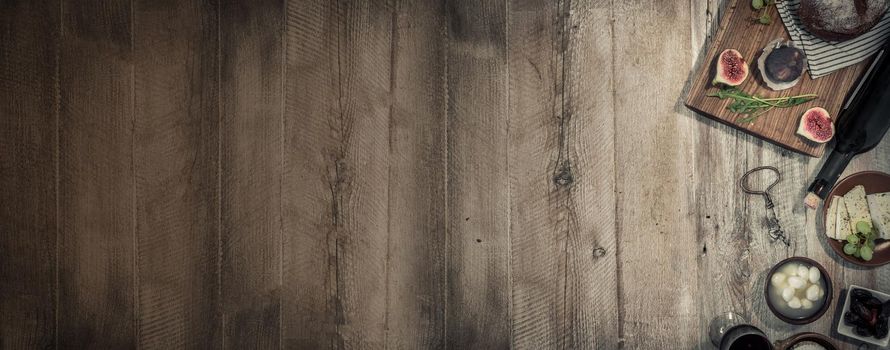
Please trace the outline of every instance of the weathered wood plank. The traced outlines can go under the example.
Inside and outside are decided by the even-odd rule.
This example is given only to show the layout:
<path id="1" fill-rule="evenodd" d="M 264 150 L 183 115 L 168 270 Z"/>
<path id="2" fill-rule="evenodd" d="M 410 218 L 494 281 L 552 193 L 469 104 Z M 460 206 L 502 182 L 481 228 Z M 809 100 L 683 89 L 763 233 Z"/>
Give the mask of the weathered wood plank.
<path id="1" fill-rule="evenodd" d="M 508 141 L 507 136 L 508 114 L 506 24 L 506 3 L 502 1 L 452 1 L 447 3 L 446 15 L 448 24 L 447 75 L 448 97 L 447 105 L 448 125 L 448 187 L 446 227 L 448 231 L 448 292 L 447 329 L 448 347 L 456 349 L 473 348 L 502 349 L 511 347 L 509 261 L 509 186 L 507 156 Z"/>
<path id="2" fill-rule="evenodd" d="M 394 18 L 392 104 L 390 113 L 389 230 L 387 277 L 387 349 L 441 349 L 445 347 L 446 285 L 445 231 L 446 207 L 446 141 L 445 38 L 442 2 L 426 1 L 400 1 Z"/>
<path id="3" fill-rule="evenodd" d="M 284 262 L 283 328 L 284 346 L 290 348 L 383 348 L 385 341 L 386 289 L 386 252 L 388 235 L 389 119 L 391 95 L 392 10 L 383 3 L 372 1 L 346 2 L 298 1 L 288 3 L 287 29 L 286 97 L 283 194 L 285 243 L 283 252 Z"/>
<path id="4" fill-rule="evenodd" d="M 220 348 L 222 338 L 222 322 L 220 318 L 219 173 L 219 127 L 218 4 L 210 1 L 150 1 L 135 1 L 134 18 L 135 60 L 135 141 L 137 268 L 138 297 L 137 302 L 138 325 L 137 334 L 139 348 Z"/>
<path id="5" fill-rule="evenodd" d="M 750 319 L 753 301 L 762 299 L 762 291 L 757 291 L 757 286 L 762 287 L 758 272 L 751 268 L 752 255 L 749 250 L 753 235 L 765 235 L 760 220 L 765 213 L 751 213 L 751 204 L 757 209 L 763 208 L 763 200 L 758 197 L 749 199 L 738 187 L 738 178 L 752 166 L 745 155 L 748 147 L 755 139 L 726 125 L 697 114 L 695 120 L 694 138 L 695 166 L 694 170 L 695 188 L 694 196 L 696 245 L 688 247 L 691 254 L 696 254 L 697 267 L 700 271 L 697 286 L 701 294 L 698 305 L 699 349 L 712 347 L 706 328 L 713 319 L 725 312 L 732 311 Z M 706 65 L 710 63 L 706 53 L 714 32 L 719 24 L 717 15 L 720 11 L 720 1 L 706 0 L 696 0 L 691 9 L 691 64 Z M 687 90 L 693 82 L 687 81 Z M 689 78 L 693 80 L 698 76 L 693 75 Z"/>
<path id="6" fill-rule="evenodd" d="M 57 88 L 59 8 L 59 1 L 4 1 L 0 6 L 0 257 L 0 347 L 17 349 L 52 348 L 56 346 L 57 246 L 58 221 L 57 216 L 57 151 L 58 93 Z"/>
<path id="7" fill-rule="evenodd" d="M 696 246 L 694 190 L 694 120 L 691 113 L 683 109 L 680 101 L 683 85 L 675 82 L 684 82 L 691 67 L 690 51 L 690 14 L 686 6 L 673 6 L 652 2 L 619 2 L 613 4 L 615 128 L 622 136 L 615 136 L 618 243 L 620 326 L 624 347 L 631 349 L 642 348 L 686 349 L 699 346 L 700 337 L 698 301 L 705 291 L 699 291 L 697 284 L 689 283 L 700 278 L 697 261 L 700 248 Z"/>
<path id="8" fill-rule="evenodd" d="M 62 30 L 60 63 L 59 196 L 60 223 L 59 250 L 59 341 L 61 346 L 74 348 L 123 349 L 136 347 L 135 304 L 135 253 L 133 128 L 134 122 L 132 9 L 130 1 L 65 1 L 62 5 Z"/>
<path id="9" fill-rule="evenodd" d="M 225 348 L 242 349 L 268 349 L 280 347 L 281 229 L 281 196 L 283 97 L 283 21 L 284 1 L 279 0 L 245 2 L 223 1 L 220 10 L 220 102 L 221 240 L 221 291 L 222 317 L 225 327 L 222 341 Z"/>
<path id="10" fill-rule="evenodd" d="M 542 348 L 566 348 L 570 330 L 566 326 L 566 308 L 575 309 L 576 305 L 565 300 L 567 250 L 570 246 L 567 236 L 577 230 L 577 222 L 570 228 L 568 219 L 576 219 L 576 215 L 567 215 L 564 204 L 571 198 L 567 181 L 574 178 L 571 167 L 567 168 L 566 179 L 554 182 L 565 147 L 560 144 L 564 139 L 564 106 L 561 96 L 564 92 L 563 47 L 564 19 L 565 14 L 558 3 L 548 1 L 526 2 L 510 1 L 508 14 L 510 31 L 508 39 L 509 55 L 509 102 L 511 119 L 509 137 L 509 159 L 511 179 L 510 206 L 511 217 L 510 236 L 513 345 L 519 349 Z"/>
<path id="11" fill-rule="evenodd" d="M 534 2 L 512 1 L 509 6 L 510 110 L 511 249 L 514 345 L 518 348 L 613 348 L 618 346 L 618 319 L 615 247 L 614 146 L 611 64 L 611 28 L 599 23 L 608 23 L 611 13 L 608 6 L 585 1 L 563 2 L 538 1 Z"/>

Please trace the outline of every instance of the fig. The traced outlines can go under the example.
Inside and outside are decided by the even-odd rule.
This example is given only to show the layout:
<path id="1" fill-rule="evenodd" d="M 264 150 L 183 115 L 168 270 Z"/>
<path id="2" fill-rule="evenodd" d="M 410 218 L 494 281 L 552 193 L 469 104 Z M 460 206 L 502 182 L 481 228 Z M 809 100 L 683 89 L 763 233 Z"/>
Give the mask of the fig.
<path id="1" fill-rule="evenodd" d="M 882 309 L 881 315 L 884 317 L 890 317 L 890 299 L 883 304 Z"/>
<path id="2" fill-rule="evenodd" d="M 874 309 L 879 310 L 882 308 L 882 304 L 880 300 L 875 297 L 872 297 L 867 299 L 862 303 L 867 307 L 871 309 Z"/>
<path id="3" fill-rule="evenodd" d="M 851 296 L 854 301 L 858 301 L 861 302 L 866 300 L 867 299 L 872 297 L 872 294 L 866 290 L 860 289 L 856 288 L 858 289 L 853 289 L 851 292 Z"/>
<path id="4" fill-rule="evenodd" d="M 816 107 L 809 109 L 802 115 L 797 133 L 798 134 L 811 141 L 818 143 L 826 143 L 833 137 L 835 132 L 833 123 L 829 114 L 826 110 L 820 107 Z"/>
<path id="5" fill-rule="evenodd" d="M 739 86 L 748 77 L 749 71 L 748 65 L 744 59 L 738 51 L 734 49 L 726 49 L 718 56 L 716 64 L 716 75 L 712 82 L 713 85 L 722 84 L 729 86 Z"/>
<path id="6" fill-rule="evenodd" d="M 864 337 L 870 337 L 873 335 L 871 329 L 867 327 L 863 326 L 857 326 L 853 328 L 855 334 Z"/>
<path id="7" fill-rule="evenodd" d="M 790 88 L 798 84 L 806 68 L 806 57 L 803 51 L 798 48 L 790 41 L 786 42 L 781 39 L 776 39 L 765 47 L 758 60 L 758 69 L 763 80 L 770 89 L 778 91 Z"/>
<path id="8" fill-rule="evenodd" d="M 860 325 L 864 325 L 865 323 L 863 319 L 857 314 L 849 311 L 847 311 L 843 316 L 844 323 L 847 325 L 851 326 Z"/>
<path id="9" fill-rule="evenodd" d="M 879 339 L 882 339 L 888 335 L 888 324 L 888 320 L 885 318 L 881 318 L 883 319 L 878 319 L 878 320 L 875 327 L 874 336 Z"/>
<path id="10" fill-rule="evenodd" d="M 872 310 L 866 307 L 865 305 L 857 303 L 852 303 L 849 311 L 858 316 L 866 323 L 871 323 L 872 317 Z"/>

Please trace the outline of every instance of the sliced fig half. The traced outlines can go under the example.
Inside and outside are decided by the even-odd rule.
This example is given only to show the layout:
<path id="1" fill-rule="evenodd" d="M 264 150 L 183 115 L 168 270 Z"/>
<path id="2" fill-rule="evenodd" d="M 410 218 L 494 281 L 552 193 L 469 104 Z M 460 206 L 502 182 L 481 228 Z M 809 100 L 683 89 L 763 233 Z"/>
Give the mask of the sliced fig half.
<path id="1" fill-rule="evenodd" d="M 818 143 L 825 143 L 833 138 L 835 131 L 833 122 L 829 114 L 824 108 L 817 107 L 806 110 L 801 118 L 797 134 L 800 135 L 809 140 Z"/>
<path id="2" fill-rule="evenodd" d="M 721 84 L 729 86 L 739 86 L 748 77 L 749 71 L 748 65 L 744 59 L 738 51 L 734 49 L 726 49 L 718 56 L 716 64 L 716 72 L 715 77 L 712 82 L 714 85 Z"/>

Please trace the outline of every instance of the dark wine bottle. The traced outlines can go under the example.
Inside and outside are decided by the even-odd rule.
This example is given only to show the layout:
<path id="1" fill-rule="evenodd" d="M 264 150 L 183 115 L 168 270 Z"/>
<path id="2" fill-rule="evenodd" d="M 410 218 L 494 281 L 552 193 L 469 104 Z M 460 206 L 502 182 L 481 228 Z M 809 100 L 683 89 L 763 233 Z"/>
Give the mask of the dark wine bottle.
<path id="1" fill-rule="evenodd" d="M 818 205 L 819 199 L 824 199 L 834 186 L 840 175 L 855 156 L 872 149 L 877 146 L 890 127 L 890 58 L 890 41 L 879 52 L 847 101 L 839 116 L 836 126 L 835 146 L 816 178 L 809 187 L 805 203 L 809 207 L 814 208 Z"/>

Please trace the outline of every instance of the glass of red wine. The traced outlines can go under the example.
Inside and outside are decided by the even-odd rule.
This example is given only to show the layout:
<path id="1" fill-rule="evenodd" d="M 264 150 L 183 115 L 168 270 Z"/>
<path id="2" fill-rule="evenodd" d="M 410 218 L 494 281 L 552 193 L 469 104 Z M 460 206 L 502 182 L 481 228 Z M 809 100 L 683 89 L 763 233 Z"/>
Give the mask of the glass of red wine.
<path id="1" fill-rule="evenodd" d="M 710 323 L 708 332 L 711 342 L 721 350 L 772 350 L 773 346 L 764 333 L 759 329 L 751 325 L 741 316 L 732 312 L 726 312 L 713 319 Z"/>

